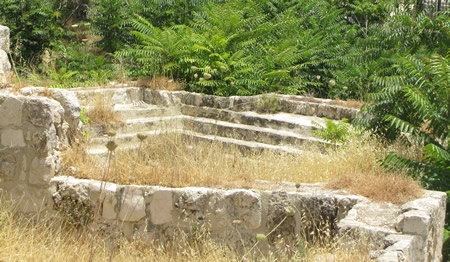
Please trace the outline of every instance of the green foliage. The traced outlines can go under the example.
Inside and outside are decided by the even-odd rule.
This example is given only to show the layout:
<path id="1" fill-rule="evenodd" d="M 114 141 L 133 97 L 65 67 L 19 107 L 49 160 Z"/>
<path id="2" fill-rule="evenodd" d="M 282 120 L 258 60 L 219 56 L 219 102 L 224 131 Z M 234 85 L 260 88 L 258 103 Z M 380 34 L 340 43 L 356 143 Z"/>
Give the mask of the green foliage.
<path id="1" fill-rule="evenodd" d="M 141 0 L 136 2 L 138 13 L 144 17 L 148 18 L 150 23 L 158 27 L 169 27 L 178 24 L 188 24 L 192 20 L 194 13 L 200 11 L 200 9 L 208 4 L 217 4 L 226 2 L 226 0 Z"/>
<path id="2" fill-rule="evenodd" d="M 284 6 L 279 13 L 263 13 L 271 3 L 256 1 L 233 0 L 221 5 L 207 5 L 198 12 L 194 12 L 190 25 L 178 25 L 166 28 L 159 28 L 153 25 L 150 20 L 140 16 L 131 21 L 138 42 L 130 49 L 120 51 L 118 55 L 136 63 L 135 75 L 164 75 L 187 82 L 188 90 L 198 92 L 221 95 L 247 95 L 274 92 L 297 94 L 306 92 L 322 96 L 333 96 L 332 89 L 344 87 L 339 82 L 336 86 L 328 84 L 331 79 L 336 79 L 336 69 L 342 66 L 350 46 L 345 36 L 351 31 L 342 18 L 342 12 L 338 10 L 333 11 L 330 5 L 322 1 L 301 1 Z"/>
<path id="3" fill-rule="evenodd" d="M 0 24 L 10 27 L 11 37 L 11 51 L 16 63 L 23 65 L 29 64 L 35 61 L 40 61 L 39 57 L 43 50 L 51 45 L 51 43 L 57 39 L 68 35 L 68 31 L 63 28 L 63 21 L 62 12 L 65 5 L 58 5 L 57 1 L 47 0 L 29 0 L 25 1 L 13 0 L 0 0 Z"/>
<path id="4" fill-rule="evenodd" d="M 107 52 L 112 53 L 120 49 L 129 40 L 130 36 L 127 25 L 127 20 L 134 10 L 127 0 L 91 0 L 92 5 L 88 12 L 88 16 L 91 21 L 91 29 L 90 33 L 101 37 L 100 41 L 95 43 Z M 131 1 L 129 2 L 133 3 L 136 1 Z"/>
<path id="5" fill-rule="evenodd" d="M 88 124 L 92 121 L 91 120 L 90 118 L 86 116 L 86 108 L 82 107 L 81 110 L 80 117 L 80 121 L 84 124 Z M 84 132 L 83 135 L 84 137 Z"/>
<path id="6" fill-rule="evenodd" d="M 111 59 L 100 55 L 97 55 L 89 51 L 90 47 L 83 43 L 66 43 L 62 41 L 57 41 L 51 45 L 51 46 L 44 54 L 42 57 L 43 62 L 40 67 L 42 73 L 48 76 L 51 81 L 57 84 L 61 84 L 67 87 L 75 87 L 78 85 L 100 85 L 107 84 L 115 75 L 116 70 L 112 64 Z"/>
<path id="7" fill-rule="evenodd" d="M 327 142 L 331 143 L 335 148 L 339 144 L 346 143 L 352 134 L 351 127 L 352 126 L 348 123 L 348 119 L 344 118 L 338 121 L 331 120 L 324 117 L 325 127 L 322 127 L 322 125 L 312 120 L 312 124 L 320 128 L 319 130 L 312 130 L 313 134 L 317 136 Z"/>
<path id="8" fill-rule="evenodd" d="M 365 112 L 376 116 L 366 121 L 367 126 L 376 132 L 391 140 L 398 139 L 411 143 L 415 143 L 423 147 L 424 155 L 422 161 L 417 161 L 403 158 L 394 153 L 390 153 L 381 164 L 390 169 L 405 169 L 412 175 L 421 178 L 425 186 L 429 188 L 444 191 L 450 189 L 450 166 L 449 133 L 450 120 L 449 109 L 449 76 L 450 72 L 449 55 L 445 58 L 436 54 L 428 58 L 418 59 L 412 56 L 404 57 L 398 67 L 404 74 L 393 77 L 385 77 L 378 81 L 383 84 L 384 88 L 378 92 L 370 94 L 367 98 L 372 102 L 364 108 Z"/>

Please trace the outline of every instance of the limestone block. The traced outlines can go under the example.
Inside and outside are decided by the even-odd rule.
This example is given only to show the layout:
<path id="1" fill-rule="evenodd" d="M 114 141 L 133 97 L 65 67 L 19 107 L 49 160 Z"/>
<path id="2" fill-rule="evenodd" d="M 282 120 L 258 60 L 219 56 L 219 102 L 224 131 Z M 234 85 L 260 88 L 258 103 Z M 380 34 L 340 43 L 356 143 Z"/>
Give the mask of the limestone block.
<path id="1" fill-rule="evenodd" d="M 0 25 L 0 50 L 2 50 L 6 52 L 9 52 L 9 50 L 10 40 L 9 42 L 10 31 L 8 27 Z"/>
<path id="2" fill-rule="evenodd" d="M 117 217 L 116 206 L 118 201 L 115 195 L 116 191 L 116 186 L 115 184 L 113 188 L 110 187 L 109 190 L 107 189 L 103 192 L 102 217 L 105 219 L 116 219 Z"/>
<path id="3" fill-rule="evenodd" d="M 401 252 L 397 251 L 392 251 L 390 252 L 386 252 L 379 257 L 378 257 L 376 261 L 379 262 L 402 262 L 406 260 L 403 260 L 404 256 Z"/>
<path id="4" fill-rule="evenodd" d="M 256 229 L 260 227 L 261 223 L 262 208 L 261 197 L 260 195 L 252 191 L 248 190 L 230 190 L 225 194 L 225 198 L 229 201 L 229 206 L 226 208 L 234 221 L 238 221 L 241 226 L 248 229 Z"/>
<path id="5" fill-rule="evenodd" d="M 190 210 L 195 211 L 201 211 L 207 208 L 207 203 L 208 199 L 207 195 L 208 193 L 208 189 L 206 188 L 184 188 L 183 191 L 176 204 L 178 208 Z"/>
<path id="6" fill-rule="evenodd" d="M 399 219 L 400 221 L 398 225 L 398 229 L 402 232 L 406 234 L 410 234 L 419 235 L 427 238 L 430 228 L 430 224 L 431 218 L 426 212 L 418 210 L 412 210 L 402 214 Z"/>
<path id="7" fill-rule="evenodd" d="M 23 131 L 20 129 L 2 129 L 4 130 L 0 130 L 1 136 L 1 145 L 7 147 L 23 147 L 27 144 L 25 144 Z"/>
<path id="8" fill-rule="evenodd" d="M 31 163 L 30 173 L 28 182 L 33 185 L 48 185 L 51 178 L 54 174 L 55 169 L 55 165 L 54 161 L 57 160 L 51 155 L 50 155 L 46 158 L 34 158 Z"/>
<path id="9" fill-rule="evenodd" d="M 142 190 L 135 187 L 126 187 L 122 195 L 119 216 L 120 221 L 137 222 L 145 216 L 145 203 L 143 194 Z"/>
<path id="10" fill-rule="evenodd" d="M 49 192 L 45 189 L 39 189 L 22 184 L 19 184 L 14 186 L 7 188 L 8 198 L 14 201 L 14 211 L 16 212 L 33 213 L 37 213 L 41 211 L 50 205 L 50 197 Z"/>
<path id="11" fill-rule="evenodd" d="M 130 103 L 126 89 L 116 89 L 114 93 L 113 94 L 111 101 L 114 104 L 123 104 Z"/>
<path id="12" fill-rule="evenodd" d="M 81 124 L 80 119 L 81 109 L 79 101 L 76 95 L 72 92 L 66 90 L 58 89 L 51 89 L 52 97 L 59 102 L 64 109 L 64 118 L 69 124 L 71 130 L 75 132 L 79 132 L 81 128 Z"/>
<path id="13" fill-rule="evenodd" d="M 173 202 L 172 192 L 168 190 L 161 190 L 154 193 L 152 200 L 150 204 L 150 210 L 151 222 L 155 225 L 159 225 L 168 223 L 172 222 L 172 218 Z"/>
<path id="14" fill-rule="evenodd" d="M 52 124 L 54 120 L 52 112 L 52 107 L 50 103 L 46 103 L 50 100 L 49 99 L 37 98 L 32 98 L 24 104 L 24 115 L 29 122 L 35 126 L 40 127 L 48 127 Z"/>
<path id="15" fill-rule="evenodd" d="M 0 50 L 0 84 L 8 84 L 11 70 L 11 66 L 9 62 L 7 53 L 3 50 Z"/>
<path id="16" fill-rule="evenodd" d="M 420 241 L 418 236 L 406 235 L 401 235 L 398 234 L 394 235 L 388 235 L 385 240 L 386 243 L 390 245 L 389 247 L 384 250 L 388 252 L 397 251 L 404 255 L 406 261 L 418 261 L 423 259 L 423 256 L 415 253 L 419 253 L 423 251 L 417 245 Z M 421 259 L 418 258 L 421 257 Z"/>
<path id="17" fill-rule="evenodd" d="M 20 152 L 17 150 L 3 150 L 5 151 L 0 151 L 0 182 L 3 182 L 13 180 L 16 174 L 17 170 L 18 161 L 17 156 Z"/>
<path id="18" fill-rule="evenodd" d="M 20 100 L 11 96 L 6 96 L 4 100 L 0 105 L 0 127 L 5 127 L 9 125 L 18 126 L 22 123 L 22 112 L 23 102 Z"/>

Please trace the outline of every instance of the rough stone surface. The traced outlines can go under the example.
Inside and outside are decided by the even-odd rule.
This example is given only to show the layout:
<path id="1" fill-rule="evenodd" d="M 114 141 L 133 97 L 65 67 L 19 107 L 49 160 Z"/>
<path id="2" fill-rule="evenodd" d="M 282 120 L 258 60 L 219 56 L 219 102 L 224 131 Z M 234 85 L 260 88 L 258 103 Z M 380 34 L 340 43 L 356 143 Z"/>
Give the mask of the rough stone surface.
<path id="1" fill-rule="evenodd" d="M 294 185 L 287 184 L 281 189 L 273 191 L 201 188 L 164 188 L 153 186 L 117 186 L 123 190 L 117 190 L 108 183 L 103 204 L 103 217 L 106 224 L 116 225 L 115 220 L 122 226 L 118 229 L 129 238 L 140 236 L 147 242 L 163 237 L 169 237 L 174 230 L 183 230 L 188 234 L 194 229 L 209 228 L 211 236 L 219 241 L 240 248 L 253 245 L 256 241 L 256 234 L 266 234 L 274 230 L 267 240 L 265 251 L 278 248 L 278 243 L 295 244 L 296 237 L 311 219 L 326 219 L 331 226 L 330 234 L 352 245 L 367 244 L 371 251 L 371 257 L 379 261 L 439 261 L 441 257 L 437 232 L 442 230 L 444 220 L 442 216 L 431 216 L 436 221 L 426 220 L 419 220 L 424 223 L 418 226 L 429 229 L 427 236 L 423 236 L 421 232 L 412 232 L 403 223 L 414 223 L 417 217 L 422 217 L 424 212 L 429 215 L 438 212 L 444 212 L 445 194 L 427 191 L 426 195 L 420 199 L 401 205 L 372 202 L 362 197 L 347 195 L 343 192 L 324 190 L 322 184 L 307 185 L 303 183 L 298 191 Z M 77 179 L 69 177 L 54 177 L 51 182 L 59 195 L 70 194 L 86 195 L 85 199 L 95 199 L 99 193 L 100 187 L 96 181 Z M 117 205 L 113 198 L 121 199 L 120 211 L 127 210 L 124 214 L 116 216 Z M 431 204 L 420 207 L 420 211 L 408 209 L 427 202 Z M 316 227 L 322 225 L 317 221 L 313 221 Z M 336 219 L 338 214 L 342 215 L 342 219 Z"/>
<path id="2" fill-rule="evenodd" d="M 172 195 L 173 193 L 169 190 L 161 190 L 154 193 L 150 205 L 150 216 L 152 224 L 156 225 L 160 225 L 172 222 L 172 218 L 173 202 Z"/>
<path id="3" fill-rule="evenodd" d="M 1 93 L 0 98 L 0 140 L 0 188 L 6 192 L 6 197 L 17 200 L 17 210 L 29 212 L 46 207 L 50 204 L 48 191 L 50 179 L 57 171 L 60 165 L 60 158 L 57 149 L 64 137 L 59 131 L 63 123 L 62 117 L 64 110 L 58 102 L 46 98 L 30 97 Z"/>
<path id="4" fill-rule="evenodd" d="M 229 201 L 228 211 L 227 213 L 231 215 L 232 219 L 241 226 L 246 229 L 257 229 L 261 224 L 262 207 L 260 195 L 250 190 L 230 190 L 225 194 L 225 198 Z"/>
<path id="5" fill-rule="evenodd" d="M 8 57 L 9 47 L 9 28 L 4 26 L 0 25 L 0 87 L 8 84 L 10 80 L 11 68 Z"/>
<path id="6" fill-rule="evenodd" d="M 54 116 L 57 117 L 56 121 L 62 123 L 57 126 L 57 132 L 62 133 L 65 139 L 69 139 L 63 142 L 70 143 L 77 136 L 81 135 L 82 124 L 80 120 L 81 109 L 80 104 L 77 97 L 74 93 L 67 90 L 41 87 L 25 87 L 20 90 L 20 93 L 26 96 L 30 96 L 34 97 L 45 96 L 55 100 L 52 102 L 54 108 L 58 108 L 59 114 Z M 65 125 L 62 124 L 63 122 L 68 123 Z"/>
<path id="7" fill-rule="evenodd" d="M 9 52 L 9 47 L 10 43 L 9 41 L 10 31 L 8 27 L 0 25 L 0 50 L 4 50 L 5 52 Z"/>
<path id="8" fill-rule="evenodd" d="M 121 221 L 134 222 L 141 220 L 145 215 L 145 205 L 143 193 L 141 190 L 135 187 L 127 187 L 122 195 L 120 207 L 120 211 L 118 216 Z"/>

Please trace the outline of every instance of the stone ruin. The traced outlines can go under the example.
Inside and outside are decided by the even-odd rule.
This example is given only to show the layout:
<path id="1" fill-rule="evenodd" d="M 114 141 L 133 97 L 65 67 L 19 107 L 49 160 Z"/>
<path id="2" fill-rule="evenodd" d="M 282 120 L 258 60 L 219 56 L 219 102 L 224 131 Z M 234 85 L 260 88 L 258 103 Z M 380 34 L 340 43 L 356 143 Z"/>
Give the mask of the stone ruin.
<path id="1" fill-rule="evenodd" d="M 11 66 L 9 62 L 8 55 L 10 49 L 9 48 L 10 43 L 9 38 L 9 28 L 4 26 L 0 25 L 0 87 L 5 86 L 10 83 L 11 70 Z"/>
<path id="2" fill-rule="evenodd" d="M 169 121 L 175 121 L 174 132 L 186 132 L 196 126 L 190 135 L 207 140 L 217 139 L 225 143 L 234 143 L 250 150 L 258 149 L 287 151 L 291 153 L 301 153 L 301 141 L 314 138 L 307 136 L 314 127 L 306 120 L 319 120 L 318 116 L 325 116 L 331 119 L 352 118 L 358 114 L 358 110 L 332 105 L 333 101 L 289 96 L 277 96 L 280 105 L 278 113 L 259 114 L 254 111 L 262 97 L 233 97 L 227 98 L 180 92 L 173 92 L 127 88 L 81 89 L 68 90 L 37 88 L 23 88 L 18 96 L 3 89 L 0 93 L 0 184 L 4 197 L 14 200 L 19 211 L 32 213 L 46 210 L 51 213 L 57 210 L 70 210 L 70 205 L 76 205 L 89 213 L 100 203 L 99 228 L 106 232 L 122 234 L 130 239 L 140 238 L 144 241 L 151 241 L 163 237 L 170 238 L 177 229 L 189 232 L 196 228 L 207 229 L 211 237 L 222 243 L 239 246 L 243 243 L 249 246 L 256 242 L 256 234 L 266 234 L 279 224 L 282 217 L 286 218 L 263 243 L 269 251 L 281 239 L 288 243 L 304 232 L 314 231 L 320 235 L 318 224 L 325 223 L 333 236 L 353 245 L 360 243 L 366 243 L 371 249 L 371 257 L 379 261 L 440 261 L 442 257 L 442 244 L 446 197 L 443 192 L 425 191 L 423 197 L 403 204 L 379 203 L 360 196 L 350 195 L 341 190 L 326 190 L 323 184 L 296 184 L 287 182 L 280 184 L 273 190 L 203 188 L 199 187 L 175 188 L 152 186 L 123 185 L 76 178 L 60 175 L 60 151 L 69 145 L 74 135 L 81 132 L 80 116 L 81 106 L 89 107 L 96 93 L 111 102 L 116 112 L 126 117 L 124 125 L 116 138 L 126 145 L 124 149 L 135 147 L 134 132 L 147 132 L 157 135 L 157 131 Z M 90 153 L 100 157 L 105 153 L 99 145 L 104 143 L 105 136 L 94 137 Z M 231 134 L 226 131 L 231 128 L 239 131 Z M 44 93 L 49 97 L 38 96 Z"/>
<path id="3" fill-rule="evenodd" d="M 333 105 L 333 101 L 293 96 L 275 96 L 277 112 L 258 113 L 263 97 L 219 97 L 188 93 L 147 90 L 136 88 L 84 89 L 63 90 L 29 87 L 16 94 L 7 89 L 0 90 L 0 189 L 3 199 L 12 199 L 18 212 L 35 213 L 45 211 L 51 214 L 76 209 L 91 214 L 99 202 L 100 217 L 98 225 L 103 231 L 122 234 L 130 239 L 140 238 L 145 242 L 164 237 L 170 238 L 177 229 L 190 233 L 195 228 L 206 228 L 214 240 L 239 247 L 243 243 L 250 245 L 256 243 L 256 234 L 266 234 L 276 227 L 276 231 L 260 244 L 270 250 L 280 240 L 290 243 L 300 234 L 325 230 L 317 225 L 324 224 L 332 235 L 352 245 L 365 242 L 371 250 L 370 256 L 378 261 L 441 261 L 446 194 L 441 192 L 428 191 L 420 198 L 404 204 L 378 203 L 360 196 L 350 195 L 341 190 L 326 190 L 323 184 L 306 184 L 282 183 L 274 190 L 194 188 L 171 188 L 156 186 L 121 185 L 65 176 L 61 176 L 61 161 L 60 152 L 81 134 L 82 126 L 80 119 L 81 106 L 89 107 L 96 94 L 106 98 L 125 120 L 116 138 L 127 149 L 137 147 L 136 132 L 157 136 L 162 128 L 170 125 L 170 131 L 192 136 L 204 140 L 231 144 L 250 150 L 275 150 L 298 154 L 302 153 L 301 146 L 304 141 L 318 141 L 310 132 L 316 128 L 310 121 L 322 123 L 321 116 L 331 119 L 354 118 L 359 110 Z M 0 85 L 7 85 L 11 67 L 7 55 L 9 43 L 9 29 L 0 25 Z M 103 145 L 106 140 L 101 131 L 93 138 L 89 153 L 101 158 L 107 153 Z"/>

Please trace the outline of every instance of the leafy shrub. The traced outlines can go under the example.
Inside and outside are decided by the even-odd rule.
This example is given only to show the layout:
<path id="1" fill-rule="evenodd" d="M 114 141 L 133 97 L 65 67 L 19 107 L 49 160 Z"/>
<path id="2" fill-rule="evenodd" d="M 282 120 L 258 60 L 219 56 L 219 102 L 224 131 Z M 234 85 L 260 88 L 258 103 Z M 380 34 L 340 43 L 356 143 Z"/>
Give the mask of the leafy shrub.
<path id="1" fill-rule="evenodd" d="M 325 127 L 314 121 L 311 123 L 322 129 L 312 131 L 315 135 L 327 142 L 331 143 L 335 148 L 338 144 L 347 142 L 350 136 L 352 135 L 351 126 L 348 122 L 348 119 L 344 118 L 338 121 L 331 120 L 324 117 Z"/>
<path id="2" fill-rule="evenodd" d="M 127 26 L 127 20 L 134 10 L 133 5 L 129 5 L 127 0 L 91 0 L 91 6 L 88 13 L 88 16 L 91 22 L 91 29 L 90 33 L 101 37 L 100 41 L 96 43 L 99 46 L 106 52 L 112 53 L 118 50 L 128 42 L 130 38 L 129 29 Z"/>
<path id="3" fill-rule="evenodd" d="M 374 118 L 365 120 L 366 124 L 375 132 L 381 134 L 385 137 L 392 140 L 398 138 L 410 143 L 416 143 L 422 146 L 424 151 L 424 158 L 420 161 L 404 159 L 393 153 L 389 154 L 383 162 L 384 167 L 395 169 L 407 169 L 411 175 L 421 177 L 423 182 L 427 187 L 444 191 L 450 188 L 450 176 L 449 128 L 450 124 L 449 105 L 449 55 L 445 58 L 439 55 L 434 56 L 420 60 L 412 56 L 402 59 L 399 65 L 404 70 L 404 74 L 394 78 L 387 77 L 383 78 L 384 88 L 380 91 L 369 95 L 370 104 L 364 107 L 364 111 L 375 116 Z"/>
<path id="4" fill-rule="evenodd" d="M 112 78 L 116 77 L 117 70 L 114 67 L 111 60 L 106 57 L 100 55 L 96 55 L 87 44 L 81 43 L 68 43 L 61 41 L 57 41 L 51 45 L 51 48 L 44 53 L 44 58 L 41 67 L 41 71 L 49 77 L 51 81 L 57 84 L 62 84 L 68 87 L 74 87 L 77 85 L 100 85 L 108 83 Z"/>
<path id="5" fill-rule="evenodd" d="M 70 32 L 64 29 L 64 22 L 66 17 L 61 16 L 66 13 L 66 5 L 58 3 L 60 1 L 44 0 L 29 0 L 25 1 L 9 0 L 0 0 L 0 24 L 10 27 L 11 33 L 11 51 L 16 63 L 23 65 L 31 64 L 34 62 L 39 62 L 41 53 L 55 41 L 60 38 L 69 36 Z"/>

